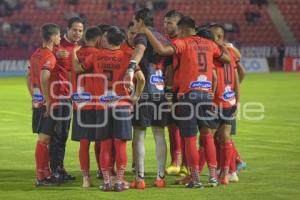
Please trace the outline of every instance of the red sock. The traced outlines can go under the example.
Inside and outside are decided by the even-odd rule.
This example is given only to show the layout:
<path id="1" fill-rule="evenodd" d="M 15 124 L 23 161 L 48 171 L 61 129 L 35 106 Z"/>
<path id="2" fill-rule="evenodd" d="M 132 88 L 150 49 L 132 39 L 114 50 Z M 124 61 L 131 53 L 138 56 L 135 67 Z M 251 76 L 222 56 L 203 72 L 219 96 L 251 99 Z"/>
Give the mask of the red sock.
<path id="1" fill-rule="evenodd" d="M 96 141 L 94 145 L 94 149 L 96 161 L 97 163 L 98 171 L 101 171 L 101 168 L 99 160 L 100 152 L 100 150 L 101 146 L 99 141 Z"/>
<path id="2" fill-rule="evenodd" d="M 186 158 L 185 147 L 185 141 L 184 137 L 181 137 L 181 149 L 182 163 L 180 163 L 184 166 L 188 165 L 187 164 Z"/>
<path id="3" fill-rule="evenodd" d="M 113 144 L 113 149 L 112 153 L 111 164 L 112 167 L 111 172 L 113 175 L 116 175 L 115 167 L 116 165 L 116 151 L 114 146 Z"/>
<path id="4" fill-rule="evenodd" d="M 222 173 L 223 171 L 226 174 L 228 174 L 230 162 L 231 162 L 233 146 L 231 141 L 227 142 L 225 144 L 221 144 L 221 152 L 220 150 L 221 155 L 220 156 L 221 160 L 220 165 Z"/>
<path id="5" fill-rule="evenodd" d="M 48 153 L 45 155 L 44 164 L 43 163 L 44 169 L 44 177 L 49 178 L 52 176 L 52 173 L 49 166 L 49 149 L 47 148 L 48 149 Z"/>
<path id="6" fill-rule="evenodd" d="M 204 151 L 204 147 L 200 147 L 198 151 L 199 157 L 199 173 L 201 174 L 203 169 L 206 162 L 205 152 Z"/>
<path id="7" fill-rule="evenodd" d="M 89 149 L 90 143 L 88 139 L 84 139 L 80 140 L 79 156 L 80 164 L 80 165 L 83 176 L 89 176 L 90 164 Z"/>
<path id="8" fill-rule="evenodd" d="M 43 142 L 38 141 L 36 145 L 35 152 L 36 170 L 36 177 L 39 181 L 44 179 L 45 178 L 44 171 L 46 167 L 47 169 L 46 162 L 48 166 L 49 160 L 47 160 L 47 158 L 49 159 L 48 144 Z"/>
<path id="9" fill-rule="evenodd" d="M 234 144 L 233 143 L 233 147 L 231 159 L 229 169 L 229 173 L 237 172 L 236 171 L 236 152 L 234 148 Z"/>
<path id="10" fill-rule="evenodd" d="M 100 156 L 99 161 L 100 159 L 101 170 L 103 174 L 104 183 L 110 183 L 110 172 L 113 166 L 111 165 L 112 161 L 111 162 L 112 158 L 113 154 L 112 155 L 113 149 L 113 139 L 108 139 L 101 141 L 101 147 Z"/>
<path id="11" fill-rule="evenodd" d="M 217 170 L 218 169 L 220 168 L 221 158 L 221 144 L 217 138 L 215 136 L 214 138 L 214 142 L 216 149 L 217 166 Z"/>
<path id="12" fill-rule="evenodd" d="M 199 182 L 199 157 L 197 147 L 197 138 L 196 136 L 192 136 L 190 137 L 185 137 L 185 150 L 187 161 L 188 168 L 190 169 L 191 175 L 194 182 Z"/>
<path id="13" fill-rule="evenodd" d="M 238 152 L 236 147 L 235 146 L 233 142 L 231 143 L 233 143 L 233 147 L 235 154 L 235 159 L 236 163 L 240 163 L 242 161 L 240 156 Z"/>
<path id="14" fill-rule="evenodd" d="M 217 165 L 216 150 L 215 146 L 214 141 L 213 135 L 210 133 L 205 133 L 201 135 L 201 140 L 205 141 L 204 142 L 204 149 L 207 162 L 209 170 L 210 176 L 212 178 L 216 178 L 216 169 Z"/>
<path id="15" fill-rule="evenodd" d="M 122 182 L 123 180 L 124 175 L 127 163 L 126 143 L 126 141 L 125 140 L 115 139 L 114 144 L 116 153 L 116 157 L 117 175 L 117 182 Z"/>
<path id="16" fill-rule="evenodd" d="M 201 138 L 201 133 L 200 136 L 200 143 L 198 152 L 199 156 L 199 173 L 201 174 L 202 171 L 206 162 L 206 158 L 205 154 L 204 145 L 205 142 L 203 138 Z"/>
<path id="17" fill-rule="evenodd" d="M 181 153 L 181 143 L 180 132 L 176 125 L 177 124 L 172 124 L 168 126 L 169 136 L 170 143 L 170 147 L 171 161 L 172 165 L 177 166 L 181 165 L 180 164 L 179 161 L 179 157 Z"/>

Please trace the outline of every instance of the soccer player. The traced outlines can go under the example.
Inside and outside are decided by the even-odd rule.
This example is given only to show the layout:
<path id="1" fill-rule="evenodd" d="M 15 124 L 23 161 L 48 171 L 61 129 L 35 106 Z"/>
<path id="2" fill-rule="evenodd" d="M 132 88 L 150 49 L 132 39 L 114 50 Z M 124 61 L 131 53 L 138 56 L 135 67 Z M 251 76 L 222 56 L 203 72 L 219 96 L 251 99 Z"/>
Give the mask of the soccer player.
<path id="1" fill-rule="evenodd" d="M 136 175 L 135 179 L 131 184 L 131 188 L 141 189 L 145 189 L 144 174 L 145 146 L 144 141 L 147 127 L 151 127 L 154 136 L 156 147 L 157 173 L 156 179 L 154 185 L 161 188 L 166 186 L 165 174 L 167 147 L 164 132 L 164 128 L 168 123 L 168 112 L 166 111 L 168 107 L 164 94 L 164 85 L 165 79 L 163 74 L 164 68 L 164 57 L 160 56 L 156 53 L 144 34 L 138 34 L 134 39 L 134 51 L 129 66 L 134 66 L 134 69 L 139 64 L 146 79 L 146 84 L 141 98 L 135 107 L 133 120 L 134 132 L 133 140 L 134 144 L 135 165 Z M 142 23 L 146 25 L 160 41 L 166 44 L 169 42 L 163 35 L 153 30 L 154 20 L 152 11 L 146 8 L 144 8 L 136 12 L 133 18 L 134 25 L 133 30 Z M 132 81 L 132 72 L 135 70 L 129 70 L 126 77 L 130 81 Z"/>
<path id="2" fill-rule="evenodd" d="M 238 58 L 234 57 L 236 56 L 233 48 L 227 47 L 231 60 L 230 64 L 225 64 L 215 61 L 214 63 L 216 67 L 217 77 L 218 82 L 217 87 L 215 94 L 214 101 L 218 107 L 218 128 L 215 136 L 219 142 L 216 142 L 217 149 L 219 156 L 219 163 L 221 171 L 219 176 L 221 184 L 225 184 L 225 185 L 229 183 L 229 168 L 233 153 L 233 144 L 230 136 L 231 130 L 231 126 L 237 108 L 236 107 L 239 102 L 239 93 L 240 95 L 239 80 L 237 66 Z M 218 24 L 213 24 L 209 26 L 209 27 L 215 37 L 215 42 L 221 46 L 225 46 L 224 35 L 225 31 L 222 25 Z"/>
<path id="3" fill-rule="evenodd" d="M 126 34 L 127 38 L 125 42 L 121 45 L 121 49 L 124 51 L 125 56 L 129 58 L 129 61 L 132 56 L 132 54 L 134 47 L 134 39 L 136 35 L 136 33 L 133 29 L 134 22 L 130 21 L 127 27 L 127 32 Z M 135 162 L 134 164 L 135 157 L 134 142 L 132 142 L 132 172 L 135 173 Z"/>
<path id="4" fill-rule="evenodd" d="M 103 175 L 101 171 L 101 168 L 99 159 L 101 146 L 100 145 L 100 141 L 96 141 L 94 147 L 95 157 L 97 162 L 98 170 L 96 176 L 98 179 L 102 179 L 103 177 Z M 103 24 L 99 24 L 97 27 L 101 30 L 102 33 L 101 38 L 105 32 L 111 27 L 111 25 Z M 101 43 L 100 41 L 98 48 L 101 48 Z M 114 175 L 115 173 L 115 171 L 113 167 L 112 171 Z M 114 163 L 116 162 L 114 161 L 113 161 Z"/>
<path id="5" fill-rule="evenodd" d="M 73 113 L 72 136 L 72 141 L 80 141 L 79 155 L 80 165 L 83 177 L 82 187 L 87 188 L 92 185 L 90 175 L 90 166 L 89 147 L 91 141 L 95 141 L 95 137 L 96 127 L 91 127 L 95 125 L 95 120 L 96 116 L 95 105 L 90 103 L 94 101 L 92 101 L 92 96 L 94 93 L 94 87 L 92 74 L 82 74 L 81 78 L 77 75 L 74 68 L 72 68 L 72 86 L 73 92 L 72 96 L 73 106 Z M 77 52 L 77 56 L 80 63 L 84 63 L 86 57 L 92 54 L 97 51 L 97 47 L 100 42 L 100 39 L 102 34 L 101 30 L 97 27 L 91 27 L 86 30 L 84 38 L 85 43 L 83 47 Z"/>
<path id="6" fill-rule="evenodd" d="M 84 28 L 84 21 L 80 18 L 76 17 L 69 19 L 68 24 L 67 33 L 63 37 L 61 42 L 55 51 L 57 58 L 57 71 L 58 75 L 55 83 L 53 83 L 53 90 L 51 91 L 55 96 L 56 101 L 56 105 L 54 105 L 54 115 L 57 120 L 56 121 L 57 125 L 56 130 L 52 137 L 49 147 L 50 157 L 50 166 L 53 172 L 55 177 L 68 181 L 69 180 L 75 180 L 75 177 L 67 173 L 64 167 L 64 161 L 66 144 L 70 125 L 71 115 L 71 103 L 70 99 L 71 95 L 71 90 L 70 86 L 71 78 L 71 52 L 74 47 L 77 46 L 82 37 Z"/>
<path id="7" fill-rule="evenodd" d="M 112 191 L 111 177 L 110 173 L 113 166 L 113 148 L 116 152 L 117 174 L 116 182 L 114 186 L 114 190 L 119 192 L 124 190 L 123 178 L 126 167 L 127 160 L 126 149 L 126 141 L 132 139 L 132 125 L 130 116 L 131 102 L 135 103 L 138 99 L 142 92 L 143 88 L 142 86 L 143 78 L 141 71 L 135 71 L 135 77 L 137 80 L 137 89 L 132 97 L 125 88 L 123 78 L 130 60 L 124 56 L 124 52 L 119 48 L 126 37 L 121 30 L 116 27 L 111 27 L 103 36 L 101 40 L 102 49 L 100 49 L 95 53 L 87 57 L 83 65 L 80 64 L 76 55 L 77 47 L 73 53 L 73 63 L 77 72 L 83 72 L 91 69 L 94 74 L 94 83 L 96 102 L 96 124 L 100 126 L 97 127 L 96 139 L 100 139 L 101 143 L 100 161 L 103 175 L 104 184 L 99 188 L 104 191 Z"/>
<path id="8" fill-rule="evenodd" d="M 167 167 L 166 172 L 168 174 L 178 174 L 182 176 L 188 175 L 188 171 L 186 167 L 186 160 L 184 152 L 184 138 L 180 137 L 180 133 L 175 120 L 171 118 L 171 123 L 168 127 L 170 147 L 171 163 L 169 167 Z M 177 24 L 179 20 L 183 17 L 183 14 L 176 10 L 172 10 L 167 12 L 164 18 L 164 30 L 167 35 L 167 38 L 172 41 L 178 39 L 178 29 Z M 166 72 L 167 82 L 166 91 L 171 93 L 173 97 L 172 99 L 174 104 L 176 101 L 176 92 L 179 86 L 173 85 L 173 79 L 177 69 L 178 63 L 178 57 L 175 55 L 167 57 L 166 62 L 167 67 Z M 181 164 L 180 162 L 181 159 Z"/>
<path id="9" fill-rule="evenodd" d="M 54 132 L 55 122 L 50 115 L 51 111 L 50 111 L 53 100 L 50 95 L 50 83 L 57 74 L 55 74 L 54 70 L 56 66 L 56 59 L 53 50 L 54 46 L 59 44 L 61 39 L 60 36 L 60 28 L 54 24 L 46 24 L 41 27 L 41 34 L 43 43 L 41 48 L 38 48 L 33 54 L 30 59 L 30 64 L 29 73 L 27 79 L 30 87 L 30 91 L 32 98 L 33 115 L 32 116 L 32 128 L 33 132 L 38 134 L 37 142 L 35 150 L 36 170 L 36 186 L 50 186 L 56 184 L 55 178 L 52 177 L 51 171 L 49 168 L 49 155 L 48 148 L 50 140 Z"/>
<path id="10" fill-rule="evenodd" d="M 230 164 L 229 177 L 229 181 L 232 182 L 237 182 L 239 181 L 239 177 L 238 176 L 241 170 L 246 169 L 246 162 L 242 160 L 236 147 L 235 146 L 234 142 L 233 144 L 233 153 L 232 160 Z M 230 48 L 232 48 L 235 54 L 235 55 L 238 60 L 236 64 L 239 77 L 239 79 L 240 85 L 244 79 L 246 75 L 246 70 L 240 61 L 241 57 L 241 54 L 239 50 L 231 44 L 227 43 L 226 45 Z M 236 135 L 236 117 L 232 122 L 231 135 Z"/>
<path id="11" fill-rule="evenodd" d="M 216 153 L 213 136 L 213 131 L 216 127 L 214 116 L 211 112 L 212 107 L 213 79 L 217 79 L 214 70 L 213 60 L 217 58 L 220 62 L 229 63 L 230 59 L 224 48 L 220 49 L 214 42 L 200 37 L 196 35 L 195 22 L 192 18 L 185 16 L 178 23 L 179 33 L 180 39 L 173 42 L 173 45 L 169 45 L 165 46 L 160 43 L 152 33 L 144 24 L 140 24 L 139 30 L 146 34 L 154 49 L 161 55 L 171 55 L 176 54 L 180 57 L 180 62 L 178 71 L 179 75 L 175 79 L 175 84 L 179 85 L 178 98 L 179 103 L 178 107 L 179 125 L 181 135 L 185 137 L 185 152 L 189 169 L 193 180 L 185 186 L 191 188 L 202 188 L 203 186 L 200 181 L 199 176 L 199 156 L 196 143 L 197 139 L 196 137 L 198 126 L 201 126 L 201 139 L 204 143 L 205 154 L 208 162 L 210 172 L 209 181 L 209 185 L 214 186 L 218 185 L 216 173 L 217 162 L 216 157 Z"/>

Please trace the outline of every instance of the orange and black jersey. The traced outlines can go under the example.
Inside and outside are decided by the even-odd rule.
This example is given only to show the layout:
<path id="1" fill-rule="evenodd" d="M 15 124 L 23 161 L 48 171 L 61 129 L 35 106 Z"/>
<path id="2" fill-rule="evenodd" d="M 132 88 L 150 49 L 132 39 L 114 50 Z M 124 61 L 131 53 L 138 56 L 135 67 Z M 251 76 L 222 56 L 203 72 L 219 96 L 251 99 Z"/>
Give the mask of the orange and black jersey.
<path id="1" fill-rule="evenodd" d="M 96 107 L 87 102 L 93 101 L 92 100 L 92 95 L 94 94 L 94 90 L 93 75 L 88 71 L 85 73 L 80 74 L 76 74 L 75 70 L 72 66 L 72 99 L 74 103 L 73 106 L 74 109 L 77 109 L 77 103 L 81 105 L 81 109 L 84 110 L 90 109 L 94 109 Z M 97 51 L 98 49 L 94 47 L 90 47 L 86 46 L 88 47 L 83 47 L 78 50 L 77 52 L 77 56 L 80 63 L 84 63 L 86 58 L 90 55 Z"/>
<path id="2" fill-rule="evenodd" d="M 123 78 L 126 72 L 129 61 L 127 58 L 124 58 L 124 51 L 119 49 L 117 50 L 99 49 L 91 55 L 87 57 L 83 65 L 84 69 L 87 71 L 91 70 L 94 75 L 94 94 L 97 102 L 96 109 L 105 109 L 107 104 L 108 103 L 117 102 L 117 105 L 129 105 L 127 98 L 130 96 L 124 86 Z"/>
<path id="3" fill-rule="evenodd" d="M 239 62 L 239 60 L 236 56 L 233 49 L 232 48 L 228 48 L 229 55 L 232 61 L 228 64 L 224 64 L 219 62 L 220 61 L 215 60 L 214 63 L 216 67 L 217 77 L 217 87 L 214 99 L 214 101 L 217 105 L 221 107 L 226 108 L 232 107 L 236 105 L 236 95 L 234 91 L 235 89 L 235 72 L 234 72 L 237 67 L 237 62 Z"/>
<path id="4" fill-rule="evenodd" d="M 38 107 L 42 106 L 45 102 L 45 101 L 41 88 L 41 81 L 40 79 L 42 70 L 48 70 L 51 72 L 50 79 L 50 83 L 56 79 L 56 74 L 52 72 L 54 72 L 56 64 L 56 59 L 53 53 L 50 49 L 46 48 L 38 48 L 32 55 L 30 59 L 30 83 L 32 95 L 33 105 L 34 107 Z"/>
<path id="5" fill-rule="evenodd" d="M 178 93 L 185 94 L 192 90 L 197 90 L 204 91 L 210 93 L 212 92 L 212 85 L 213 73 L 214 65 L 213 60 L 222 56 L 223 52 L 217 45 L 217 44 L 210 40 L 197 36 L 190 36 L 185 38 L 174 40 L 173 45 L 176 53 L 180 60 L 178 72 L 177 71 L 178 75 L 174 77 L 176 83 L 179 87 Z"/>

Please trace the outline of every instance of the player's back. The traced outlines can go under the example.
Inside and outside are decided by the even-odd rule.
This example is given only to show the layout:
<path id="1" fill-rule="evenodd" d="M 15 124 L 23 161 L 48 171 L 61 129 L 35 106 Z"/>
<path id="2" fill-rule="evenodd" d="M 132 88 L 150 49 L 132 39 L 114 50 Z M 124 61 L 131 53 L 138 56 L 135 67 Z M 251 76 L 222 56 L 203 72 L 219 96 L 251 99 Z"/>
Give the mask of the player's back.
<path id="1" fill-rule="evenodd" d="M 234 70 L 237 68 L 236 63 L 238 60 L 238 58 L 236 58 L 234 50 L 232 48 L 228 48 L 228 50 L 231 61 L 229 64 L 224 64 L 214 59 L 214 63 L 216 67 L 217 77 L 218 82 L 215 96 L 214 101 L 217 104 L 225 108 L 231 107 L 235 105 L 236 104 L 235 93 L 234 94 L 235 81 Z"/>
<path id="2" fill-rule="evenodd" d="M 93 76 L 90 71 L 84 72 L 86 73 L 77 74 L 75 71 L 74 67 L 72 67 L 72 89 L 73 95 L 72 93 L 73 107 L 75 109 L 77 109 L 77 103 L 87 102 L 92 100 L 92 96 L 94 93 L 94 85 Z M 85 60 L 88 56 L 93 54 L 93 53 L 97 52 L 98 49 L 94 47 L 81 47 L 77 52 L 77 56 L 80 63 L 84 63 Z M 85 105 L 85 106 L 80 109 L 92 109 L 95 107 L 92 105 Z"/>
<path id="3" fill-rule="evenodd" d="M 98 49 L 94 47 L 81 47 L 77 52 L 77 56 L 80 63 L 84 63 L 85 59 L 90 55 L 96 52 L 97 52 Z M 72 66 L 72 84 L 73 92 L 77 91 L 78 81 L 78 76 L 81 74 L 77 74 Z M 90 78 L 85 77 L 80 80 L 84 83 L 80 83 L 80 85 L 84 84 L 85 85 L 85 89 L 88 89 L 92 87 L 86 85 L 93 84 L 91 76 Z M 87 71 L 86 73 L 88 73 Z"/>
<path id="4" fill-rule="evenodd" d="M 125 59 L 128 59 L 128 63 L 129 63 L 132 56 L 132 54 L 134 49 L 127 41 L 123 43 L 122 44 L 120 48 L 124 53 L 124 58 L 123 58 L 124 60 L 122 61 L 125 61 Z"/>
<path id="5" fill-rule="evenodd" d="M 120 50 L 99 49 L 89 57 L 86 60 L 87 65 L 93 65 L 93 71 L 95 75 L 94 79 L 94 83 L 95 91 L 96 95 L 102 95 L 111 92 L 116 93 L 119 95 L 125 91 L 125 89 L 117 90 L 118 83 L 124 88 L 122 81 L 127 69 L 128 63 L 123 63 L 124 51 Z"/>
<path id="6" fill-rule="evenodd" d="M 210 40 L 197 36 L 189 36 L 176 41 L 174 43 L 177 53 L 180 58 L 180 64 L 178 74 L 176 82 L 179 86 L 179 93 L 186 93 L 192 90 L 199 90 L 203 91 L 212 92 L 212 81 L 214 65 L 212 60 L 222 55 L 222 52 L 216 44 Z"/>

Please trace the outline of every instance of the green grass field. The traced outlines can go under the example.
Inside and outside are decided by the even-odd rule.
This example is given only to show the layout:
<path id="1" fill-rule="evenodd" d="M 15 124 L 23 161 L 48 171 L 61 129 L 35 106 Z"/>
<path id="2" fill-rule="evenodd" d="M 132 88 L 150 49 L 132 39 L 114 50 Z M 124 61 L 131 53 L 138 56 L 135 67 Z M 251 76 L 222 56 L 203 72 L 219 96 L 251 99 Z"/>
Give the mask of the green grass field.
<path id="1" fill-rule="evenodd" d="M 67 147 L 66 168 L 77 177 L 77 181 L 59 187 L 47 188 L 34 188 L 34 150 L 36 138 L 31 132 L 31 115 L 30 98 L 27 91 L 24 78 L 0 78 L 0 185 L 0 200 L 35 199 L 128 199 L 208 199 L 216 200 L 221 199 L 252 199 L 274 200 L 279 199 L 298 199 L 300 194 L 300 87 L 300 74 L 293 74 L 273 73 L 271 74 L 252 74 L 248 75 L 242 85 L 242 105 L 248 102 L 262 102 L 265 107 L 264 119 L 259 121 L 250 121 L 242 118 L 238 123 L 238 135 L 234 139 L 243 158 L 247 161 L 248 167 L 241 175 L 239 183 L 215 188 L 206 188 L 202 190 L 191 190 L 173 184 L 176 176 L 167 176 L 169 186 L 165 189 L 158 189 L 150 186 L 155 178 L 156 164 L 154 153 L 154 143 L 152 135 L 148 131 L 146 148 L 147 152 L 146 159 L 147 183 L 149 187 L 145 191 L 129 190 L 122 193 L 104 193 L 97 189 L 99 182 L 94 178 L 94 182 L 95 187 L 88 189 L 81 189 L 81 175 L 79 170 L 78 151 L 78 143 L 69 141 Z M 129 159 L 126 178 L 131 181 L 133 177 L 130 172 L 131 151 L 128 147 L 128 155 Z M 93 149 L 91 149 L 91 166 L 94 177 L 96 167 L 94 159 Z M 202 176 L 203 183 L 207 181 L 207 176 Z"/>

